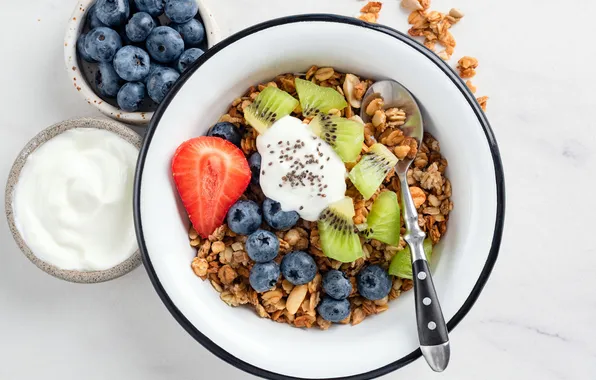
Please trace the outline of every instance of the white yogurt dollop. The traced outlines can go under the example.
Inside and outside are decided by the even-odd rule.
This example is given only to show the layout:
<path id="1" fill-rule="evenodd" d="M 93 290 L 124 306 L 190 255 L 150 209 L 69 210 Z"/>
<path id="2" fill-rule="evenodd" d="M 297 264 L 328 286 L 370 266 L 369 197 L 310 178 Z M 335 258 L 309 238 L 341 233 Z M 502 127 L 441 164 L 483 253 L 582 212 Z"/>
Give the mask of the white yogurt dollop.
<path id="1" fill-rule="evenodd" d="M 343 199 L 346 191 L 346 185 L 345 181 L 347 174 L 344 163 L 329 145 L 312 133 L 309 128 L 298 119 L 290 116 L 286 116 L 275 123 L 263 134 L 257 137 L 257 148 L 262 157 L 261 164 L 260 186 L 267 197 L 279 202 L 283 211 L 296 211 L 304 219 L 310 221 L 316 221 L 321 213 L 329 204 Z"/>
<path id="2" fill-rule="evenodd" d="M 26 243 L 37 257 L 62 269 L 88 271 L 109 269 L 128 259 L 137 249 L 133 220 L 133 208 L 132 204 L 134 173 L 138 152 L 134 146 L 112 132 L 89 128 L 67 130 L 43 144 L 29 156 L 21 172 L 14 194 L 13 203 L 17 228 Z"/>

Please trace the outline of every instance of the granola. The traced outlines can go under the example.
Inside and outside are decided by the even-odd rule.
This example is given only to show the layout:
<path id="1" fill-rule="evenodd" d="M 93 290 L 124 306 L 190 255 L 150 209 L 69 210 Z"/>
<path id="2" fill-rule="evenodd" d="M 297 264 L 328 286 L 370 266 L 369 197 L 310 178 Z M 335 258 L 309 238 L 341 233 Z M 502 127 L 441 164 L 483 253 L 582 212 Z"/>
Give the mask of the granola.
<path id="1" fill-rule="evenodd" d="M 374 23 L 378 21 L 379 14 L 382 8 L 382 2 L 368 2 L 362 9 L 361 7 L 359 19 L 369 22 Z"/>
<path id="2" fill-rule="evenodd" d="M 392 276 L 392 287 L 388 296 L 381 300 L 371 301 L 359 296 L 356 284 L 356 276 L 367 264 L 377 264 L 386 269 L 397 252 L 405 248 L 405 242 L 401 237 L 398 246 L 391 246 L 375 240 L 361 242 L 365 256 L 351 263 L 342 263 L 326 257 L 322 251 L 317 223 L 300 219 L 297 225 L 287 231 L 274 231 L 280 243 L 280 255 L 274 260 L 279 263 L 284 255 L 296 250 L 308 252 L 314 257 L 319 272 L 309 284 L 295 286 L 281 277 L 276 287 L 264 293 L 256 293 L 249 284 L 249 276 L 253 263 L 246 254 L 245 244 L 247 237 L 237 235 L 224 225 L 216 230 L 208 239 L 202 239 L 191 226 L 188 233 L 190 245 L 198 251 L 190 267 L 199 278 L 209 281 L 225 303 L 233 307 L 245 306 L 253 308 L 258 316 L 297 327 L 328 329 L 331 324 L 319 315 L 316 308 L 322 297 L 322 274 L 331 269 L 340 269 L 347 275 L 352 285 L 352 292 L 348 299 L 351 305 L 351 314 L 341 323 L 356 325 L 368 317 L 386 311 L 392 301 L 413 287 L 413 281 Z M 436 245 L 446 232 L 450 213 L 453 208 L 451 198 L 451 184 L 445 176 L 447 161 L 441 154 L 439 143 L 430 133 L 426 133 L 419 147 L 414 139 L 406 137 L 400 127 L 405 121 L 407 116 L 404 110 L 396 108 L 384 109 L 382 103 L 377 101 L 365 110 L 372 116 L 372 122 L 365 125 L 365 143 L 361 149 L 364 154 L 375 141 L 385 144 L 400 157 L 414 158 L 414 162 L 407 174 L 411 192 L 420 217 L 418 223 Z M 302 76 L 319 85 L 335 88 L 346 96 L 349 101 L 349 106 L 336 112 L 341 115 L 353 117 L 358 114 L 363 93 L 374 81 L 351 74 L 339 73 L 334 68 L 313 66 Z M 250 87 L 244 95 L 234 100 L 228 111 L 220 120 L 233 120 L 244 132 L 241 144 L 243 152 L 248 156 L 256 151 L 255 141 L 258 133 L 245 122 L 243 110 L 255 99 L 258 92 L 267 86 L 277 86 L 296 96 L 294 80 L 299 75 L 291 74 L 278 75 L 272 82 Z M 355 207 L 354 223 L 365 223 L 376 195 L 371 200 L 364 200 L 361 194 L 348 180 L 346 195 L 353 199 Z M 386 189 L 400 194 L 400 184 L 392 170 L 386 177 L 377 194 Z M 259 186 L 250 185 L 242 198 L 261 202 L 264 198 Z M 299 106 L 292 115 L 300 116 L 301 112 Z M 373 5 L 368 5 L 367 11 L 378 9 Z M 268 226 L 262 225 L 263 229 L 271 230 Z M 402 233 L 406 229 L 402 222 Z M 349 170 L 351 164 L 345 164 Z"/>

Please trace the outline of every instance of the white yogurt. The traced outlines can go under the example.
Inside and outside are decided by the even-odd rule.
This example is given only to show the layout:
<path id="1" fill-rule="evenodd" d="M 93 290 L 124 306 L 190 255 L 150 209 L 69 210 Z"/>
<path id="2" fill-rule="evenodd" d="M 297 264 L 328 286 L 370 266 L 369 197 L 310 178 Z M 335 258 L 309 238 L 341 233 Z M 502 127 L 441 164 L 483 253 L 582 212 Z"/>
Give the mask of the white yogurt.
<path id="1" fill-rule="evenodd" d="M 97 129 L 81 128 L 66 131 L 43 144 L 29 156 L 21 172 L 14 194 L 13 202 L 16 225 L 25 242 L 37 257 L 62 269 L 88 271 L 109 269 L 129 258 L 137 249 L 133 220 L 133 208 L 132 204 L 134 172 L 138 151 L 134 146 L 112 132 Z"/>
<path id="2" fill-rule="evenodd" d="M 257 137 L 257 148 L 262 157 L 261 166 L 260 184 L 263 192 L 267 197 L 279 202 L 283 211 L 297 211 L 303 219 L 310 221 L 316 221 L 321 213 L 329 204 L 343 199 L 346 191 L 346 185 L 345 181 L 347 174 L 344 164 L 340 158 L 328 144 L 313 134 L 309 128 L 298 119 L 290 116 L 286 116 L 275 123 L 263 134 Z"/>

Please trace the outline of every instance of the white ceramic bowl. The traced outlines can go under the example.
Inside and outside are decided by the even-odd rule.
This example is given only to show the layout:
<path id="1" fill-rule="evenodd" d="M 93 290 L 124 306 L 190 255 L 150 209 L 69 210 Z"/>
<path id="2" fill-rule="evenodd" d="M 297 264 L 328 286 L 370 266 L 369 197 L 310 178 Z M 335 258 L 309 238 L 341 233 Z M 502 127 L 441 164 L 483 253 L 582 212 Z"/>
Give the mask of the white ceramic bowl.
<path id="1" fill-rule="evenodd" d="M 170 166 L 173 153 L 181 142 L 204 133 L 227 109 L 230 103 L 250 86 L 268 80 L 281 73 L 303 71 L 311 65 L 328 66 L 376 79 L 392 78 L 406 86 L 426 109 L 428 129 L 440 140 L 442 151 L 449 162 L 448 175 L 452 182 L 454 209 L 451 215 L 447 233 L 433 254 L 434 279 L 449 328 L 455 327 L 471 308 L 486 281 L 495 262 L 500 244 L 504 217 L 504 179 L 497 145 L 486 118 L 466 86 L 445 63 L 430 51 L 402 34 L 383 26 L 368 24 L 355 19 L 326 15 L 305 15 L 279 19 L 252 27 L 227 39 L 203 56 L 182 78 L 157 111 L 147 134 L 139 160 L 135 189 L 135 214 L 138 239 L 144 262 L 155 288 L 172 314 L 189 333 L 216 355 L 247 372 L 273 379 L 302 378 L 333 378 L 368 379 L 390 372 L 420 357 L 415 319 L 413 293 L 409 291 L 393 302 L 387 312 L 367 319 L 357 326 L 336 326 L 325 332 L 314 329 L 306 331 L 258 318 L 251 309 L 227 307 L 209 284 L 198 279 L 189 267 L 196 252 L 188 244 L 187 229 L 188 223 L 172 182 Z"/>
<path id="2" fill-rule="evenodd" d="M 79 35 L 84 29 L 87 18 L 87 12 L 96 0 L 79 0 L 75 7 L 68 24 L 64 40 L 64 57 L 67 71 L 70 79 L 73 84 L 73 88 L 81 94 L 88 104 L 92 105 L 105 115 L 116 120 L 135 125 L 145 125 L 149 123 L 153 115 L 153 112 L 128 112 L 124 111 L 104 100 L 96 94 L 92 86 L 88 83 L 87 78 L 94 73 L 94 65 L 89 64 L 79 59 L 76 45 Z M 199 13 L 205 27 L 208 47 L 211 47 L 221 40 L 220 30 L 211 13 L 205 4 L 203 0 L 196 0 L 199 5 Z"/>
<path id="3" fill-rule="evenodd" d="M 105 270 L 91 271 L 66 270 L 44 261 L 38 257 L 27 244 L 17 226 L 17 220 L 13 206 L 14 198 L 21 172 L 26 165 L 28 157 L 46 142 L 68 130 L 80 128 L 89 128 L 105 130 L 114 133 L 128 142 L 138 150 L 141 146 L 142 137 L 124 124 L 105 119 L 82 118 L 62 121 L 42 131 L 30 140 L 16 158 L 9 174 L 5 192 L 5 208 L 9 228 L 15 241 L 21 250 L 30 261 L 43 271 L 55 277 L 68 281 L 78 283 L 97 283 L 112 280 L 124 275 L 138 267 L 141 263 L 140 251 L 135 251 L 128 259 L 113 267 Z"/>

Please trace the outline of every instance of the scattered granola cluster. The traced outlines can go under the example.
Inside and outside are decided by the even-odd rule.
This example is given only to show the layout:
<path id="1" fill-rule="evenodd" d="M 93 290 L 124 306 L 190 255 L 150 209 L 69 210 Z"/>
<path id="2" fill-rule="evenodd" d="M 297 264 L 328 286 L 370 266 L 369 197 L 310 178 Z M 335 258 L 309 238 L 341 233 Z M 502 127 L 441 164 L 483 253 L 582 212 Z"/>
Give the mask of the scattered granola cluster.
<path id="1" fill-rule="evenodd" d="M 368 2 L 360 11 L 359 19 L 369 22 L 374 23 L 378 21 L 379 14 L 382 8 L 382 2 Z"/>
<path id="2" fill-rule="evenodd" d="M 454 8 L 450 10 L 448 15 L 437 11 L 428 11 L 430 4 L 430 0 L 412 0 L 410 1 L 404 0 L 401 5 L 412 11 L 408 18 L 408 22 L 413 26 L 407 31 L 411 36 L 420 37 L 424 37 L 424 45 L 434 52 L 437 43 L 445 49 L 441 51 L 437 54 L 444 60 L 449 60 L 453 54 L 456 42 L 449 29 L 463 18 L 464 14 L 460 11 Z"/>
<path id="3" fill-rule="evenodd" d="M 280 241 L 280 255 L 274 260 L 279 264 L 284 255 L 297 250 L 310 253 L 314 258 L 319 271 L 314 279 L 308 284 L 296 286 L 281 278 L 274 289 L 260 294 L 253 290 L 249 283 L 249 273 L 254 263 L 248 257 L 245 247 L 247 237 L 236 234 L 223 224 L 207 239 L 201 239 L 191 226 L 189 232 L 190 244 L 198 250 L 191 266 L 195 274 L 203 280 L 208 280 L 220 294 L 220 298 L 230 306 L 251 305 L 260 317 L 298 327 L 318 327 L 325 330 L 332 324 L 319 316 L 316 309 L 322 297 L 322 275 L 330 269 L 339 269 L 345 272 L 352 284 L 352 292 L 349 298 L 352 312 L 342 323 L 356 325 L 368 316 L 388 310 L 388 302 L 399 297 L 402 292 L 412 289 L 414 283 L 410 280 L 392 277 L 392 288 L 388 296 L 380 300 L 370 301 L 359 295 L 356 284 L 356 276 L 363 267 L 369 264 L 378 264 L 386 269 L 394 255 L 406 246 L 402 238 L 397 246 L 391 246 L 375 240 L 367 241 L 361 240 L 364 256 L 352 263 L 342 263 L 329 258 L 322 252 L 317 223 L 301 220 L 289 231 L 273 231 Z M 366 112 L 372 116 L 372 122 L 365 125 L 365 142 L 362 147 L 362 155 L 376 142 L 384 144 L 401 157 L 415 157 L 413 165 L 406 176 L 419 214 L 419 224 L 435 245 L 446 232 L 449 214 L 453 207 L 450 182 L 444 175 L 448 161 L 441 155 L 439 142 L 428 132 L 419 147 L 413 139 L 406 138 L 399 127 L 403 125 L 407 116 L 403 110 L 396 108 L 384 109 L 382 102 L 376 101 L 367 107 Z M 333 87 L 348 99 L 348 106 L 336 114 L 362 122 L 357 115 L 364 94 L 373 81 L 353 75 L 340 73 L 329 67 L 321 68 L 313 66 L 301 77 L 324 87 Z M 243 111 L 266 86 L 275 86 L 296 96 L 295 82 L 296 74 L 284 74 L 276 77 L 273 81 L 249 88 L 244 96 L 235 100 L 227 112 L 219 120 L 231 122 L 245 130 L 241 145 L 244 152 L 247 156 L 256 151 L 255 140 L 258 133 L 245 122 Z M 348 181 L 347 195 L 353 199 L 355 207 L 354 223 L 364 223 L 374 201 L 382 190 L 387 189 L 400 194 L 399 181 L 392 170 L 386 177 L 383 184 L 371 199 L 365 201 L 359 191 Z M 259 186 L 251 185 L 242 198 L 260 202 L 265 198 Z M 302 111 L 298 108 L 293 115 L 299 117 Z M 401 234 L 406 232 L 402 221 Z M 349 170 L 353 163 L 346 165 Z"/>
<path id="4" fill-rule="evenodd" d="M 435 47 L 438 42 L 444 49 L 437 53 L 439 57 L 446 61 L 452 57 L 456 44 L 455 40 L 449 29 L 458 22 L 465 16 L 460 10 L 453 8 L 446 14 L 436 11 L 429 11 L 430 4 L 430 0 L 402 0 L 401 6 L 411 12 L 408 18 L 408 23 L 413 26 L 408 30 L 409 35 L 416 37 L 424 37 L 424 45 L 431 50 L 435 52 Z M 478 59 L 464 55 L 458 62 L 457 68 L 461 78 L 467 79 L 466 84 L 470 90 L 475 94 L 476 88 L 469 79 L 475 76 L 478 65 Z M 486 111 L 487 95 L 476 99 L 484 111 Z"/>
<path id="5" fill-rule="evenodd" d="M 456 42 L 450 31 L 451 27 L 456 24 L 464 17 L 464 13 L 454 7 L 447 13 L 443 13 L 436 11 L 429 11 L 431 0 L 401 0 L 401 6 L 411 12 L 408 18 L 408 23 L 413 26 L 407 31 L 409 35 L 415 37 L 423 37 L 425 46 L 434 52 L 437 43 L 444 48 L 436 54 L 447 62 L 453 55 Z M 461 78 L 467 79 L 466 84 L 473 94 L 476 92 L 476 88 L 469 79 L 476 75 L 475 69 L 478 67 L 478 59 L 471 57 L 465 56 L 459 60 L 457 68 Z M 379 17 L 379 13 L 382 8 L 382 2 L 368 2 L 360 11 L 359 19 L 372 23 L 376 23 Z M 486 106 L 488 99 L 488 95 L 476 98 L 482 109 L 486 112 Z"/>

